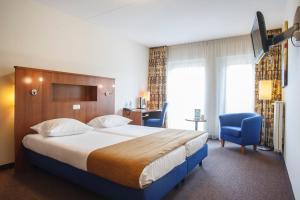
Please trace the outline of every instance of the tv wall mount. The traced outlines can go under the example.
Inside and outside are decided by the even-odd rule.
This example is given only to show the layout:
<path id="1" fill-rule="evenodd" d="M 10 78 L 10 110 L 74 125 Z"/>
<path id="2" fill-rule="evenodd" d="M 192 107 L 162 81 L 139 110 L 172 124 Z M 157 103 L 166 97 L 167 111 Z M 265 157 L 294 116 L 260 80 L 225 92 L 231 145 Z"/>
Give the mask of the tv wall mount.
<path id="1" fill-rule="evenodd" d="M 300 42 L 300 6 L 298 6 L 294 18 L 293 26 L 291 27 L 287 30 L 278 35 L 277 35 L 272 38 L 268 39 L 268 46 L 272 46 L 280 43 L 290 38 L 292 43 L 295 47 L 300 47 L 300 43 L 298 44 L 296 44 L 296 42 Z M 294 37 L 295 41 L 293 39 Z"/>

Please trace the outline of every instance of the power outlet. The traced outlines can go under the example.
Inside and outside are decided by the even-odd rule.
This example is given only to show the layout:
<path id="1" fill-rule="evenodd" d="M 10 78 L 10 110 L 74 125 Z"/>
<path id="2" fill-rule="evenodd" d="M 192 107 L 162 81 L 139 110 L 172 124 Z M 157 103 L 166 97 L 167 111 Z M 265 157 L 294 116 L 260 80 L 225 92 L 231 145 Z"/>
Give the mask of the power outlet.
<path id="1" fill-rule="evenodd" d="M 80 105 L 79 104 L 75 104 L 74 106 L 73 104 L 73 110 L 80 110 Z"/>

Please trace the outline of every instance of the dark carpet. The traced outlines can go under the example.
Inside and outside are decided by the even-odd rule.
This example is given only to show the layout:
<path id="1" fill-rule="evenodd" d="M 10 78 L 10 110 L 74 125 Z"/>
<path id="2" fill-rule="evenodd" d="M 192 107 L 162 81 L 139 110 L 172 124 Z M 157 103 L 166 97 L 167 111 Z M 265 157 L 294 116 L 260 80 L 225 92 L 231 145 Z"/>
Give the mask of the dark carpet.
<path id="1" fill-rule="evenodd" d="M 232 144 L 226 143 L 225 148 L 221 148 L 218 142 L 214 141 L 209 141 L 209 155 L 203 162 L 203 166 L 195 168 L 193 171 L 179 187 L 171 191 L 164 199 L 169 200 L 173 199 L 180 200 L 261 200 L 293 200 L 294 198 L 286 170 L 284 162 L 281 155 L 271 152 L 252 151 L 252 149 L 247 149 L 245 155 L 239 154 L 239 146 Z M 104 199 L 80 187 L 37 169 L 34 168 L 25 174 L 15 176 L 14 169 L 0 170 L 0 200 L 65 200 L 69 199 L 76 200 L 96 200 Z"/>

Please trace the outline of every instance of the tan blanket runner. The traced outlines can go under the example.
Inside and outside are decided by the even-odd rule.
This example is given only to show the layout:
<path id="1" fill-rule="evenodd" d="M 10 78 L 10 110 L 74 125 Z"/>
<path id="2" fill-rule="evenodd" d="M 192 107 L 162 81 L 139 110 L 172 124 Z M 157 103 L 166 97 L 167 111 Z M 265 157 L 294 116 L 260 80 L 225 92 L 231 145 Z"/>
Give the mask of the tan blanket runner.
<path id="1" fill-rule="evenodd" d="M 87 160 L 87 167 L 88 171 L 101 177 L 116 183 L 133 188 L 140 189 L 139 178 L 144 168 L 157 159 L 165 155 L 204 133 L 205 132 L 199 132 L 182 130 L 166 129 L 164 131 L 126 141 L 102 148 L 96 150 L 90 153 Z"/>

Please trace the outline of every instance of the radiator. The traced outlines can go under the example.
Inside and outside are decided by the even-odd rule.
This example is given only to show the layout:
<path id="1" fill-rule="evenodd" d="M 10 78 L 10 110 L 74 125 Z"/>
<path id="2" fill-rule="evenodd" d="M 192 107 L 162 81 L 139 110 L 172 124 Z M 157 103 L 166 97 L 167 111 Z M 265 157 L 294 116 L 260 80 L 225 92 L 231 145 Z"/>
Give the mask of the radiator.
<path id="1" fill-rule="evenodd" d="M 273 133 L 273 137 L 274 151 L 277 152 L 281 152 L 283 151 L 283 147 L 284 141 L 283 143 L 284 135 L 284 116 L 285 118 L 284 109 L 284 102 L 280 101 L 275 101 L 274 104 L 274 122 Z"/>

